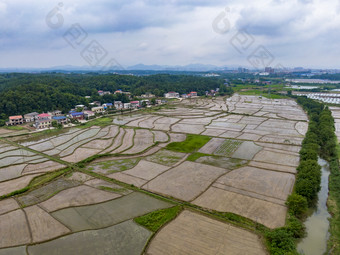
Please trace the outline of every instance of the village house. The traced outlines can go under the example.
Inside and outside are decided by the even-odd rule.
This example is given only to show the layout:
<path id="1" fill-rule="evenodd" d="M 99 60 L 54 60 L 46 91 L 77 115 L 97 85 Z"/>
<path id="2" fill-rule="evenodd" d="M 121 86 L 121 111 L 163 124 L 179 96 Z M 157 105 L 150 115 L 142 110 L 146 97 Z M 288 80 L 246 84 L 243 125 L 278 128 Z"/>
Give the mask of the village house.
<path id="1" fill-rule="evenodd" d="M 143 104 L 144 101 L 146 105 L 150 105 L 150 101 L 147 99 L 142 100 L 140 102 L 140 106 L 144 105 Z"/>
<path id="2" fill-rule="evenodd" d="M 105 91 L 99 90 L 98 93 L 100 96 L 112 94 L 111 93 L 110 91 Z"/>
<path id="3" fill-rule="evenodd" d="M 52 123 L 51 119 L 46 118 L 44 119 L 40 119 L 36 120 L 35 124 L 34 125 L 35 128 L 38 129 L 42 129 L 51 127 Z"/>
<path id="4" fill-rule="evenodd" d="M 68 123 L 68 119 L 64 116 L 53 116 L 52 119 L 53 121 L 57 121 L 58 124 L 62 124 L 63 125 Z"/>
<path id="5" fill-rule="evenodd" d="M 135 109 L 139 107 L 140 107 L 140 102 L 138 101 L 130 101 L 130 107 Z"/>
<path id="6" fill-rule="evenodd" d="M 85 108 L 85 105 L 79 104 L 81 105 L 77 105 L 76 104 L 75 109 L 80 108 Z"/>
<path id="7" fill-rule="evenodd" d="M 82 112 L 70 112 L 70 117 L 73 119 L 79 120 L 83 120 L 84 118 L 84 113 Z"/>
<path id="8" fill-rule="evenodd" d="M 87 119 L 88 119 L 95 116 L 95 113 L 92 111 L 86 110 L 82 113 L 84 113 L 84 117 Z"/>
<path id="9" fill-rule="evenodd" d="M 91 110 L 91 111 L 96 113 L 100 113 L 104 112 L 104 107 L 100 106 L 96 107 L 92 107 Z"/>
<path id="10" fill-rule="evenodd" d="M 122 109 L 123 107 L 123 103 L 120 101 L 115 101 L 114 103 L 114 107 L 117 109 Z"/>
<path id="11" fill-rule="evenodd" d="M 22 115 L 18 115 L 16 116 L 11 116 L 10 115 L 9 120 L 10 121 L 6 122 L 6 125 L 10 126 L 19 125 L 24 123 L 24 117 L 23 119 Z"/>
<path id="12" fill-rule="evenodd" d="M 34 122 L 37 118 L 39 114 L 40 113 L 34 112 L 26 114 L 25 113 L 24 118 L 25 122 Z"/>
<path id="13" fill-rule="evenodd" d="M 190 97 L 197 97 L 197 92 L 191 91 L 193 92 L 188 93 L 190 94 Z"/>
<path id="14" fill-rule="evenodd" d="M 102 105 L 104 108 L 104 110 L 111 109 L 113 108 L 113 104 L 111 103 L 105 103 Z"/>
<path id="15" fill-rule="evenodd" d="M 146 93 L 141 95 L 141 98 L 154 98 L 155 96 L 156 95 L 149 93 L 151 92 L 146 92 Z"/>
<path id="16" fill-rule="evenodd" d="M 101 106 L 101 103 L 99 101 L 95 101 L 91 103 L 88 104 L 93 107 L 94 106 Z"/>
<path id="17" fill-rule="evenodd" d="M 50 114 L 46 113 L 41 113 L 43 114 L 39 114 L 37 117 L 38 120 L 51 120 L 52 116 Z"/>
<path id="18" fill-rule="evenodd" d="M 124 103 L 123 105 L 124 109 L 130 109 L 131 108 L 131 104 L 129 103 Z"/>
<path id="19" fill-rule="evenodd" d="M 48 112 L 48 114 L 50 114 L 52 116 L 62 116 L 62 111 L 58 110 L 54 110 L 56 111 Z"/>
<path id="20" fill-rule="evenodd" d="M 164 96 L 166 98 L 179 98 L 179 93 L 175 92 L 167 92 L 169 93 L 165 93 Z"/>

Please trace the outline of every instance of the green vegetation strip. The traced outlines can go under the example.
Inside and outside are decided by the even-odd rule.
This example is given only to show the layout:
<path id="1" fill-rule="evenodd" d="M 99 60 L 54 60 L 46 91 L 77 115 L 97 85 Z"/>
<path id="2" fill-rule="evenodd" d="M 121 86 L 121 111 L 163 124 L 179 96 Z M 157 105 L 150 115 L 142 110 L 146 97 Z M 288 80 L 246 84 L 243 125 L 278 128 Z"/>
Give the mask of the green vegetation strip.
<path id="1" fill-rule="evenodd" d="M 179 152 L 188 153 L 194 152 L 201 148 L 202 147 L 208 142 L 209 142 L 211 138 L 207 136 L 188 134 L 186 140 L 182 142 L 175 142 L 171 143 L 166 146 L 166 149 Z"/>
<path id="2" fill-rule="evenodd" d="M 61 176 L 70 173 L 72 170 L 72 168 L 65 168 L 63 169 L 62 169 L 44 174 L 36 177 L 25 187 L 21 189 L 17 190 L 5 195 L 1 196 L 0 195 L 0 200 L 1 200 L 17 195 L 22 194 L 26 192 L 37 188 L 40 187 L 45 184 L 52 181 Z"/>
<path id="3" fill-rule="evenodd" d="M 297 171 L 296 181 L 293 194 L 289 196 L 286 203 L 289 209 L 287 222 L 285 227 L 275 229 L 266 234 L 269 250 L 271 254 L 297 254 L 295 242 L 297 238 L 302 238 L 305 234 L 305 228 L 303 224 L 308 207 L 313 207 L 317 200 L 317 194 L 320 189 L 321 175 L 321 167 L 317 164 L 318 156 L 330 161 L 329 200 L 332 205 L 328 208 L 333 217 L 330 221 L 330 237 L 328 243 L 328 254 L 339 254 L 340 234 L 339 235 L 340 219 L 339 213 L 340 199 L 340 179 L 338 153 L 336 146 L 336 140 L 334 124 L 334 120 L 329 109 L 323 104 L 304 97 L 298 97 L 297 102 L 307 111 L 309 118 L 309 123 L 308 130 L 302 143 L 302 147 L 300 151 L 300 162 Z"/>
<path id="4" fill-rule="evenodd" d="M 136 218 L 135 217 L 134 221 L 139 224 L 145 227 L 153 232 L 157 232 L 162 226 L 175 218 L 181 212 L 183 208 L 180 206 L 174 206 L 174 207 L 163 209 L 158 210 Z"/>

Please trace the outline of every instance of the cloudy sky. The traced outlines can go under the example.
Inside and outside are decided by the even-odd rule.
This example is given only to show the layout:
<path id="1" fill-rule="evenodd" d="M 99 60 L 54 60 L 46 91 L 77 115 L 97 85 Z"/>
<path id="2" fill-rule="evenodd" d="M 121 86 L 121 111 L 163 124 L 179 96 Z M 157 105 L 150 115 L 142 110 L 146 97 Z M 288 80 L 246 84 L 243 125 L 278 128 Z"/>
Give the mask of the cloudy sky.
<path id="1" fill-rule="evenodd" d="M 248 66 L 260 64 L 274 66 L 281 65 L 287 67 L 301 66 L 315 68 L 340 68 L 340 0 L 334 0 L 196 0 L 67 0 L 62 1 L 42 0 L 0 0 L 0 67 L 47 67 L 65 65 L 83 66 L 88 65 L 118 65 L 127 66 L 142 63 L 149 65 L 153 64 L 164 65 L 186 65 L 192 63 L 210 64 L 224 66 Z"/>

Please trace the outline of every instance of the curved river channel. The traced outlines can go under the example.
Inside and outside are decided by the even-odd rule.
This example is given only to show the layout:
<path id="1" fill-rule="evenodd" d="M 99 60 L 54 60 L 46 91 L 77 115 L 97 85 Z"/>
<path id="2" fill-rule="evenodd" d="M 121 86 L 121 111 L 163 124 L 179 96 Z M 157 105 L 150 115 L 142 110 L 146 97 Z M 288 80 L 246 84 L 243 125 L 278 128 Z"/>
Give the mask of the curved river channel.
<path id="1" fill-rule="evenodd" d="M 332 216 L 328 213 L 326 204 L 328 196 L 328 187 L 329 167 L 328 162 L 324 160 L 319 158 L 318 162 L 321 167 L 322 174 L 321 181 L 321 189 L 318 194 L 318 201 L 317 206 L 314 210 L 312 215 L 308 217 L 305 223 L 307 236 L 301 240 L 296 249 L 301 253 L 307 255 L 321 255 L 325 253 L 327 248 L 327 242 L 329 235 L 328 229 L 329 227 L 329 223 L 328 218 Z"/>

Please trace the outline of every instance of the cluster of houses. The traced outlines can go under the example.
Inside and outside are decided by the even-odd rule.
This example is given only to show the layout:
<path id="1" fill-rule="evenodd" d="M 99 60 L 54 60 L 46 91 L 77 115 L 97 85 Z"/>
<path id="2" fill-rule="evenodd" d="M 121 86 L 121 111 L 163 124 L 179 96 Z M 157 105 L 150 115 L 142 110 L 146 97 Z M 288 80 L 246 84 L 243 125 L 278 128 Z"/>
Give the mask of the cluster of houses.
<path id="1" fill-rule="evenodd" d="M 63 125 L 68 124 L 73 119 L 78 121 L 91 119 L 97 114 L 101 114 L 112 109 L 120 110 L 125 109 L 139 109 L 142 105 L 144 101 L 146 105 L 149 105 L 150 103 L 148 99 L 138 101 L 131 101 L 128 103 L 124 103 L 120 101 L 114 101 L 114 103 L 105 103 L 101 105 L 101 103 L 97 101 L 93 102 L 88 105 L 92 106 L 89 111 L 85 105 L 76 105 L 74 109 L 69 112 L 66 116 L 62 114 L 62 112 L 58 110 L 46 113 L 42 113 L 40 114 L 36 112 L 28 113 L 23 116 L 22 115 L 14 116 L 10 116 L 9 121 L 5 123 L 8 126 L 12 126 L 19 125 L 27 123 L 32 123 L 32 126 L 38 129 L 42 129 L 51 127 L 53 121 Z M 156 104 L 161 104 L 164 102 L 161 100 L 156 100 Z"/>
<path id="2" fill-rule="evenodd" d="M 36 112 L 28 113 L 23 116 L 21 115 L 14 116 L 10 116 L 8 122 L 6 122 L 6 125 L 11 126 L 18 125 L 26 123 L 33 123 L 33 127 L 37 129 L 42 129 L 46 128 L 51 127 L 52 123 L 52 121 L 56 121 L 56 122 L 61 124 L 65 124 L 69 122 L 69 119 L 65 116 L 63 116 L 62 112 L 58 110 L 55 111 L 46 113 L 42 113 L 40 114 Z"/>
<path id="3" fill-rule="evenodd" d="M 167 92 L 169 93 L 165 93 L 164 96 L 166 98 L 178 98 L 180 97 L 179 93 L 175 92 Z M 183 94 L 182 93 L 181 98 L 188 98 L 197 97 L 197 92 L 191 91 L 193 92 L 191 92 L 187 94 Z"/>
<path id="4" fill-rule="evenodd" d="M 128 103 L 124 103 L 121 101 L 114 101 L 114 103 L 106 103 L 102 104 L 98 101 L 95 101 L 89 104 L 91 111 L 84 105 L 77 105 L 65 116 L 62 112 L 58 110 L 46 113 L 40 113 L 40 114 L 36 112 L 28 113 L 24 115 L 10 116 L 9 121 L 5 123 L 8 126 L 12 126 L 19 125 L 27 123 L 32 123 L 32 126 L 38 129 L 43 129 L 48 128 L 52 126 L 52 122 L 56 122 L 63 125 L 68 124 L 73 119 L 78 121 L 91 119 L 97 114 L 101 114 L 107 111 L 114 110 L 137 109 L 144 105 L 148 106 L 150 103 L 149 99 L 143 99 L 139 101 L 131 101 Z M 164 94 L 165 98 L 180 98 L 179 93 L 175 92 L 169 92 Z M 189 94 L 185 94 L 181 95 L 182 98 L 186 98 L 197 97 L 197 92 L 190 92 Z M 156 96 L 150 93 L 147 93 L 141 97 L 144 98 L 151 98 Z M 98 93 L 102 96 L 108 94 L 112 92 L 99 90 Z M 156 99 L 155 103 L 159 105 L 167 101 L 164 100 Z M 119 93 L 130 94 L 129 92 L 125 92 L 118 90 L 114 92 L 115 94 Z"/>

